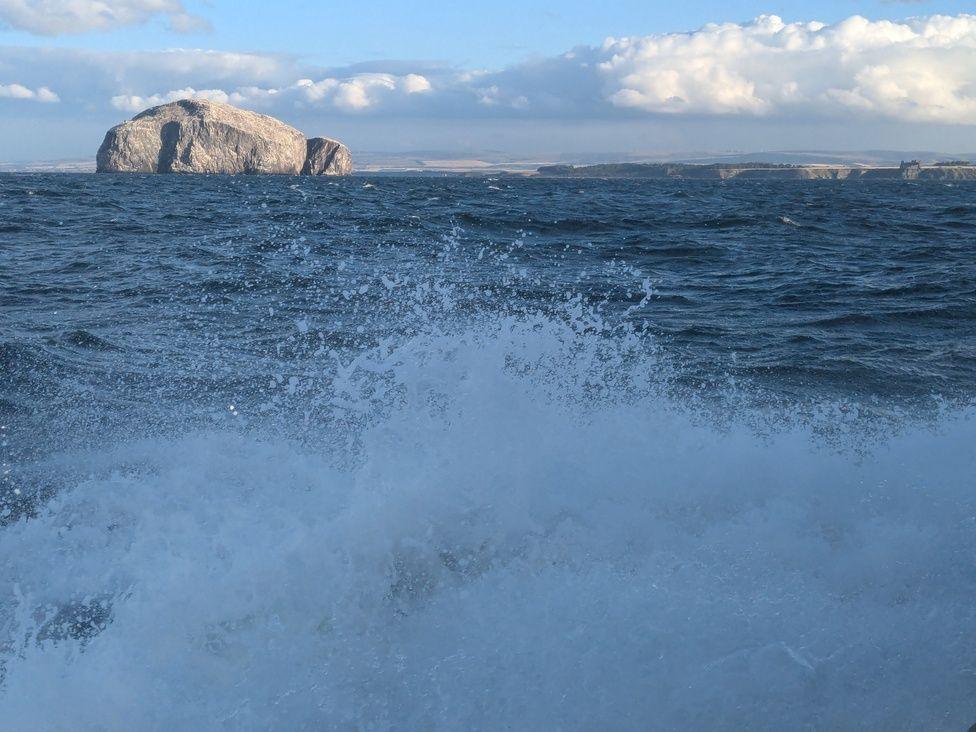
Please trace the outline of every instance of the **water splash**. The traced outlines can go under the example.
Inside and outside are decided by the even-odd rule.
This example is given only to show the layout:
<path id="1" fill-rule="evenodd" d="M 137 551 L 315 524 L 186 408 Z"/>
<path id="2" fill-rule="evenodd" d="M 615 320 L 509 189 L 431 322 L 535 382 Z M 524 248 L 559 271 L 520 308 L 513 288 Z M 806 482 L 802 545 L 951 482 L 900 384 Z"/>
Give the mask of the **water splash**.
<path id="1" fill-rule="evenodd" d="M 560 314 L 524 313 L 438 325 L 346 358 L 325 354 L 319 380 L 296 389 L 319 415 L 311 423 L 342 437 L 307 444 L 277 437 L 252 417 L 248 428 L 122 443 L 75 466 L 85 477 L 61 491 L 31 520 L 15 522 L 0 534 L 4 671 L 0 715 L 13 729 L 632 728 L 780 728 L 801 720 L 819 727 L 960 724 L 967 718 L 976 680 L 971 670 L 976 502 L 972 492 L 974 416 L 970 410 L 944 415 L 936 428 L 910 425 L 857 451 L 826 446 L 810 421 L 779 424 L 761 436 L 740 409 L 719 426 L 704 409 L 672 397 L 666 367 L 634 332 L 610 326 L 574 297 Z"/>
<path id="2" fill-rule="evenodd" d="M 973 489 L 976 410 L 957 399 L 925 412 L 891 402 L 901 383 L 937 393 L 918 365 L 932 355 L 932 374 L 967 395 L 967 362 L 950 368 L 953 352 L 921 353 L 965 322 L 969 258 L 950 238 L 931 247 L 896 223 L 900 209 L 847 198 L 841 209 L 883 233 L 885 246 L 856 247 L 839 234 L 833 189 L 698 189 L 687 208 L 653 186 L 556 189 L 526 181 L 460 207 L 455 187 L 483 183 L 382 181 L 363 210 L 361 182 L 305 182 L 303 196 L 276 181 L 245 179 L 160 182 L 136 217 L 107 204 L 109 180 L 83 184 L 92 202 L 79 237 L 116 243 L 93 251 L 63 246 L 43 257 L 30 245 L 1 253 L 31 286 L 12 293 L 15 336 L 0 345 L 0 363 L 11 389 L 0 403 L 15 449 L 5 454 L 0 519 L 0 721 L 9 729 L 621 729 L 962 728 L 974 718 L 976 499 Z M 740 376 L 750 368 L 812 373 L 817 387 L 773 395 Z M 889 350 L 920 327 L 892 315 L 948 294 L 951 299 L 900 361 Z M 906 299 L 865 334 L 827 320 L 870 309 L 877 298 Z M 835 400 L 828 383 L 854 384 L 896 381 L 877 403 L 844 392 Z M 772 342 L 763 325 L 790 308 L 820 319 L 780 322 Z M 783 228 L 776 213 L 788 212 L 805 226 Z M 924 275 L 903 293 L 907 265 Z M 442 226 L 445 216 L 483 233 Z M 21 337 L 39 326 L 51 339 Z M 105 224 L 101 208 L 126 221 Z"/>

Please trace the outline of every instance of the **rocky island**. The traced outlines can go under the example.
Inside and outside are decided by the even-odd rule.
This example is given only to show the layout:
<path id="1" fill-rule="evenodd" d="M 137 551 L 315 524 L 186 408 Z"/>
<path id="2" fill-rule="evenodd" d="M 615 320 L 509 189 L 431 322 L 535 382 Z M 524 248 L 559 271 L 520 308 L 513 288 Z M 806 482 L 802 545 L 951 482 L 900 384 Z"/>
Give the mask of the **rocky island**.
<path id="1" fill-rule="evenodd" d="M 915 159 L 895 167 L 774 164 L 763 163 L 703 164 L 675 163 L 616 163 L 581 166 L 563 165 L 551 165 L 539 167 L 536 175 L 544 177 L 579 178 L 613 178 L 713 180 L 742 179 L 765 180 L 925 180 L 941 181 L 954 180 L 976 180 L 976 166 L 966 161 L 954 161 L 924 165 Z"/>
<path id="2" fill-rule="evenodd" d="M 182 173 L 347 175 L 353 170 L 350 150 L 338 141 L 320 137 L 308 139 L 298 130 L 272 117 L 205 100 L 185 99 L 148 109 L 108 131 L 97 153 L 97 172 Z"/>

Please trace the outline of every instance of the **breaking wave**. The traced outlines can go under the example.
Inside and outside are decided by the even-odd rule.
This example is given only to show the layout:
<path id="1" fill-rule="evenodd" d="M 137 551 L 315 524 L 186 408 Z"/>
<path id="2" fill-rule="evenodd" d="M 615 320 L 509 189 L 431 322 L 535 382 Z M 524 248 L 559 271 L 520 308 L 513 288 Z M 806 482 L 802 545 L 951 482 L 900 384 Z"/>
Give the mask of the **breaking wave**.
<path id="1" fill-rule="evenodd" d="M 48 468 L 65 481 L 51 498 L 0 530 L 0 636 L 3 677 L 0 716 L 7 729 L 613 729 L 962 728 L 976 717 L 976 508 L 973 409 L 955 406 L 929 418 L 879 422 L 844 403 L 803 410 L 756 407 L 730 387 L 717 399 L 677 384 L 667 355 L 634 329 L 609 324 L 578 297 L 546 311 L 485 312 L 451 322 L 427 320 L 414 301 L 415 324 L 360 351 L 318 350 L 300 382 L 271 378 L 281 395 L 228 406 L 228 426 L 114 441 L 111 448 L 51 457 Z M 284 429 L 273 416 L 305 414 L 301 429 Z"/>
<path id="2" fill-rule="evenodd" d="M 972 236 L 971 190 L 963 186 L 712 184 L 505 179 L 487 193 L 480 179 L 201 177 L 25 176 L 6 179 L 0 201 L 14 217 L 0 261 L 0 730 L 600 730 L 966 729 L 976 718 L 976 431 Z"/>

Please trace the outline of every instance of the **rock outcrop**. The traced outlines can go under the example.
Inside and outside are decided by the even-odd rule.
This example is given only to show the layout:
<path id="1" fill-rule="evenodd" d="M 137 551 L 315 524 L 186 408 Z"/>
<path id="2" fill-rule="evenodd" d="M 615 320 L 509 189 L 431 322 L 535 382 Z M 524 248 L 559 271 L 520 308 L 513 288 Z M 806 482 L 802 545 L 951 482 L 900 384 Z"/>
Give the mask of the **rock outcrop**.
<path id="1" fill-rule="evenodd" d="M 346 146 L 335 140 L 328 138 L 316 137 L 308 139 L 306 157 L 301 173 L 312 175 L 347 175 L 352 172 L 352 160 L 350 152 Z"/>
<path id="2" fill-rule="evenodd" d="M 342 144 L 326 138 L 307 140 L 301 132 L 272 117 L 205 100 L 186 99 L 152 108 L 109 130 L 97 154 L 97 171 L 102 172 L 269 174 L 290 174 L 346 175 L 352 168 L 350 151 Z"/>

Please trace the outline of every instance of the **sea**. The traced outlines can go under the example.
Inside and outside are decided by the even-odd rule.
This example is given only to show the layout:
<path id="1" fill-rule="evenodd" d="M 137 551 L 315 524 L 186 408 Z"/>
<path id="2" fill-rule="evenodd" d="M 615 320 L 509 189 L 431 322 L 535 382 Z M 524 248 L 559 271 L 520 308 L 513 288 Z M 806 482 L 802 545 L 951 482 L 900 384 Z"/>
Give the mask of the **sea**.
<path id="1" fill-rule="evenodd" d="M 976 722 L 976 183 L 678 181 L 356 175 L 349 178 L 0 174 L 0 728 L 9 732 L 179 730 L 959 730 Z"/>

